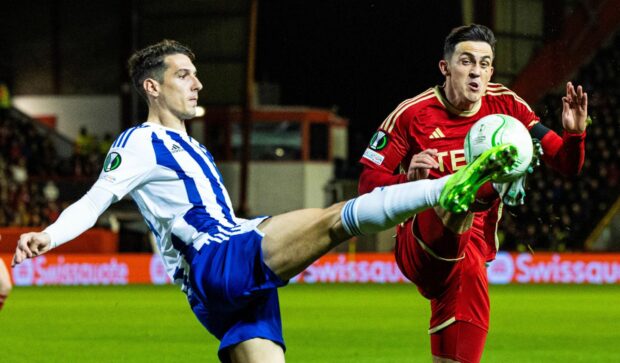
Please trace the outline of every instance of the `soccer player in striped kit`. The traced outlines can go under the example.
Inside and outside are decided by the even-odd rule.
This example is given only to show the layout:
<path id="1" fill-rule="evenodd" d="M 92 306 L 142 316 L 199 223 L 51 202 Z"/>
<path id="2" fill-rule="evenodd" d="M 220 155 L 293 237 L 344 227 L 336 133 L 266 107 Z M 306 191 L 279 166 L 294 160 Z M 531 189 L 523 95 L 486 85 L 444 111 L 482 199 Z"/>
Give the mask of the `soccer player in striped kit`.
<path id="1" fill-rule="evenodd" d="M 565 131 L 561 137 L 541 124 L 539 118 L 521 98 L 503 85 L 489 82 L 493 73 L 495 38 L 491 30 L 481 24 L 456 28 L 447 36 L 444 46 L 444 57 L 439 63 L 439 69 L 445 77 L 445 82 L 401 103 L 381 124 L 361 159 L 364 168 L 359 181 L 359 194 L 367 193 L 375 188 L 418 180 L 439 178 L 455 172 L 465 165 L 463 146 L 465 137 L 470 127 L 478 120 L 486 115 L 500 113 L 512 116 L 524 123 L 533 138 L 539 139 L 543 150 L 542 160 L 555 169 L 569 175 L 578 174 L 584 162 L 584 146 L 587 112 L 587 94 L 580 88 L 568 83 L 563 101 L 562 123 Z M 395 256 L 402 273 L 415 284 L 422 295 L 430 300 L 432 311 L 429 330 L 433 362 L 478 362 L 481 358 L 488 330 L 490 310 L 486 263 L 494 259 L 497 249 L 496 229 L 501 216 L 502 202 L 512 205 L 522 204 L 524 194 L 524 176 L 517 181 L 507 184 L 486 184 L 481 187 L 472 208 L 480 212 L 452 213 L 439 207 L 421 212 L 398 227 L 395 250 Z M 399 167 L 406 172 L 394 174 Z"/>
<path id="2" fill-rule="evenodd" d="M 146 122 L 124 131 L 111 146 L 98 179 L 86 195 L 63 211 L 56 222 L 41 232 L 26 233 L 20 237 L 13 260 L 14 265 L 36 256 L 72 239 L 92 226 L 105 209 L 128 194 L 133 198 L 154 235 L 168 273 L 187 295 L 191 308 L 201 323 L 221 342 L 218 354 L 222 362 L 284 362 L 284 348 L 277 290 L 319 257 L 352 236 L 382 230 L 400 223 L 415 213 L 440 204 L 457 209 L 467 208 L 476 195 L 471 190 L 483 180 L 491 180 L 511 170 L 516 154 L 515 146 L 503 145 L 488 150 L 458 174 L 435 180 L 425 180 L 378 189 L 361 197 L 323 209 L 304 209 L 275 216 L 246 220 L 236 217 L 220 174 L 209 151 L 187 134 L 184 121 L 195 117 L 199 91 L 203 88 L 193 63 L 194 56 L 190 49 L 175 41 L 165 40 L 135 53 L 129 60 L 130 74 L 135 87 L 148 103 L 149 111 Z"/>

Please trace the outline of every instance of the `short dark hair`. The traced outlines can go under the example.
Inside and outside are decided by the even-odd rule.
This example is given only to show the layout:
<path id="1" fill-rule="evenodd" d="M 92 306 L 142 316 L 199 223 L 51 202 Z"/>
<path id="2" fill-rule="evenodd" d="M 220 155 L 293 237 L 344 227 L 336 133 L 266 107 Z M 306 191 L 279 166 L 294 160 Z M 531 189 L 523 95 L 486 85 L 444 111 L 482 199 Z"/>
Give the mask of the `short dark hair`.
<path id="1" fill-rule="evenodd" d="M 448 60 L 453 54 L 457 44 L 466 41 L 479 41 L 488 43 L 491 47 L 494 57 L 495 51 L 496 38 L 492 30 L 483 25 L 475 24 L 465 26 L 461 26 L 453 29 L 446 38 L 444 44 L 444 59 Z"/>
<path id="2" fill-rule="evenodd" d="M 129 74 L 133 84 L 138 93 L 144 97 L 148 101 L 143 85 L 144 80 L 148 78 L 153 78 L 159 82 L 163 82 L 163 74 L 166 68 L 164 61 L 166 56 L 176 54 L 183 54 L 187 56 L 193 61 L 196 57 L 190 48 L 174 40 L 165 39 L 157 43 L 149 46 L 135 52 L 130 58 L 128 62 Z"/>

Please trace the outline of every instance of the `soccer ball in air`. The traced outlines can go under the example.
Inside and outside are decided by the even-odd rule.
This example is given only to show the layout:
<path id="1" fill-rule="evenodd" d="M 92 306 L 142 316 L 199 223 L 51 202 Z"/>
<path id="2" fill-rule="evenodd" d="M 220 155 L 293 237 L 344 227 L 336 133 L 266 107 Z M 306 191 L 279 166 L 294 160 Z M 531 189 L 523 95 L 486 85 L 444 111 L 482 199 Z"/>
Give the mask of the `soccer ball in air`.
<path id="1" fill-rule="evenodd" d="M 514 145 L 518 151 L 517 159 L 509 173 L 496 181 L 502 183 L 514 181 L 526 173 L 531 163 L 534 149 L 532 139 L 526 127 L 519 121 L 511 116 L 500 114 L 493 114 L 484 117 L 477 121 L 470 129 L 465 139 L 464 147 L 464 151 L 466 162 L 469 163 L 474 160 L 482 153 L 490 148 L 503 144 L 509 143 Z"/>

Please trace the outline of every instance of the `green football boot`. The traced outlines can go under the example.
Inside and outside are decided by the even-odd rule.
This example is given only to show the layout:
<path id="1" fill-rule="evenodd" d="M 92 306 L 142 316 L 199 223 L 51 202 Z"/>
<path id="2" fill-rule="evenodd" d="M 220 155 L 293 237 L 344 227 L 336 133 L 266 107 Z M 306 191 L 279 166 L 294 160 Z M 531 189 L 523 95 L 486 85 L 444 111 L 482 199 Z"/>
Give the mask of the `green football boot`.
<path id="1" fill-rule="evenodd" d="M 439 205 L 450 212 L 459 213 L 465 212 L 474 201 L 478 190 L 486 181 L 493 181 L 502 176 L 510 172 L 517 158 L 517 148 L 511 144 L 503 144 L 489 149 L 484 152 L 472 162 L 459 170 L 448 179 L 440 196 Z"/>
<path id="2" fill-rule="evenodd" d="M 535 138 L 532 140 L 534 145 L 532 161 L 531 161 L 526 173 L 513 181 L 504 183 L 493 183 L 493 187 L 499 194 L 502 200 L 505 205 L 513 207 L 524 204 L 525 202 L 526 191 L 525 190 L 526 178 L 528 174 L 532 174 L 535 168 L 540 165 L 540 160 L 544 152 L 538 139 Z"/>

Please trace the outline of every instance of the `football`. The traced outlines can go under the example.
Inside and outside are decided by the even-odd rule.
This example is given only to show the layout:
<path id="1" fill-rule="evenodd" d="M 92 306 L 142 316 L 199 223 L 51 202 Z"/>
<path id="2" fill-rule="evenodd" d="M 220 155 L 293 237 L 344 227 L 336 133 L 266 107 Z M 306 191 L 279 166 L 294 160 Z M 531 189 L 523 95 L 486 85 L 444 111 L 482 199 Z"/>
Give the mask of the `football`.
<path id="1" fill-rule="evenodd" d="M 518 156 L 512 170 L 504 177 L 496 181 L 501 183 L 508 182 L 515 180 L 526 173 L 532 160 L 534 147 L 532 139 L 526 127 L 519 121 L 511 116 L 500 114 L 493 114 L 484 117 L 477 121 L 470 129 L 465 139 L 464 146 L 464 150 L 466 162 L 469 163 L 477 158 L 481 153 L 490 148 L 499 145 L 509 143 L 515 145 L 518 151 Z"/>

